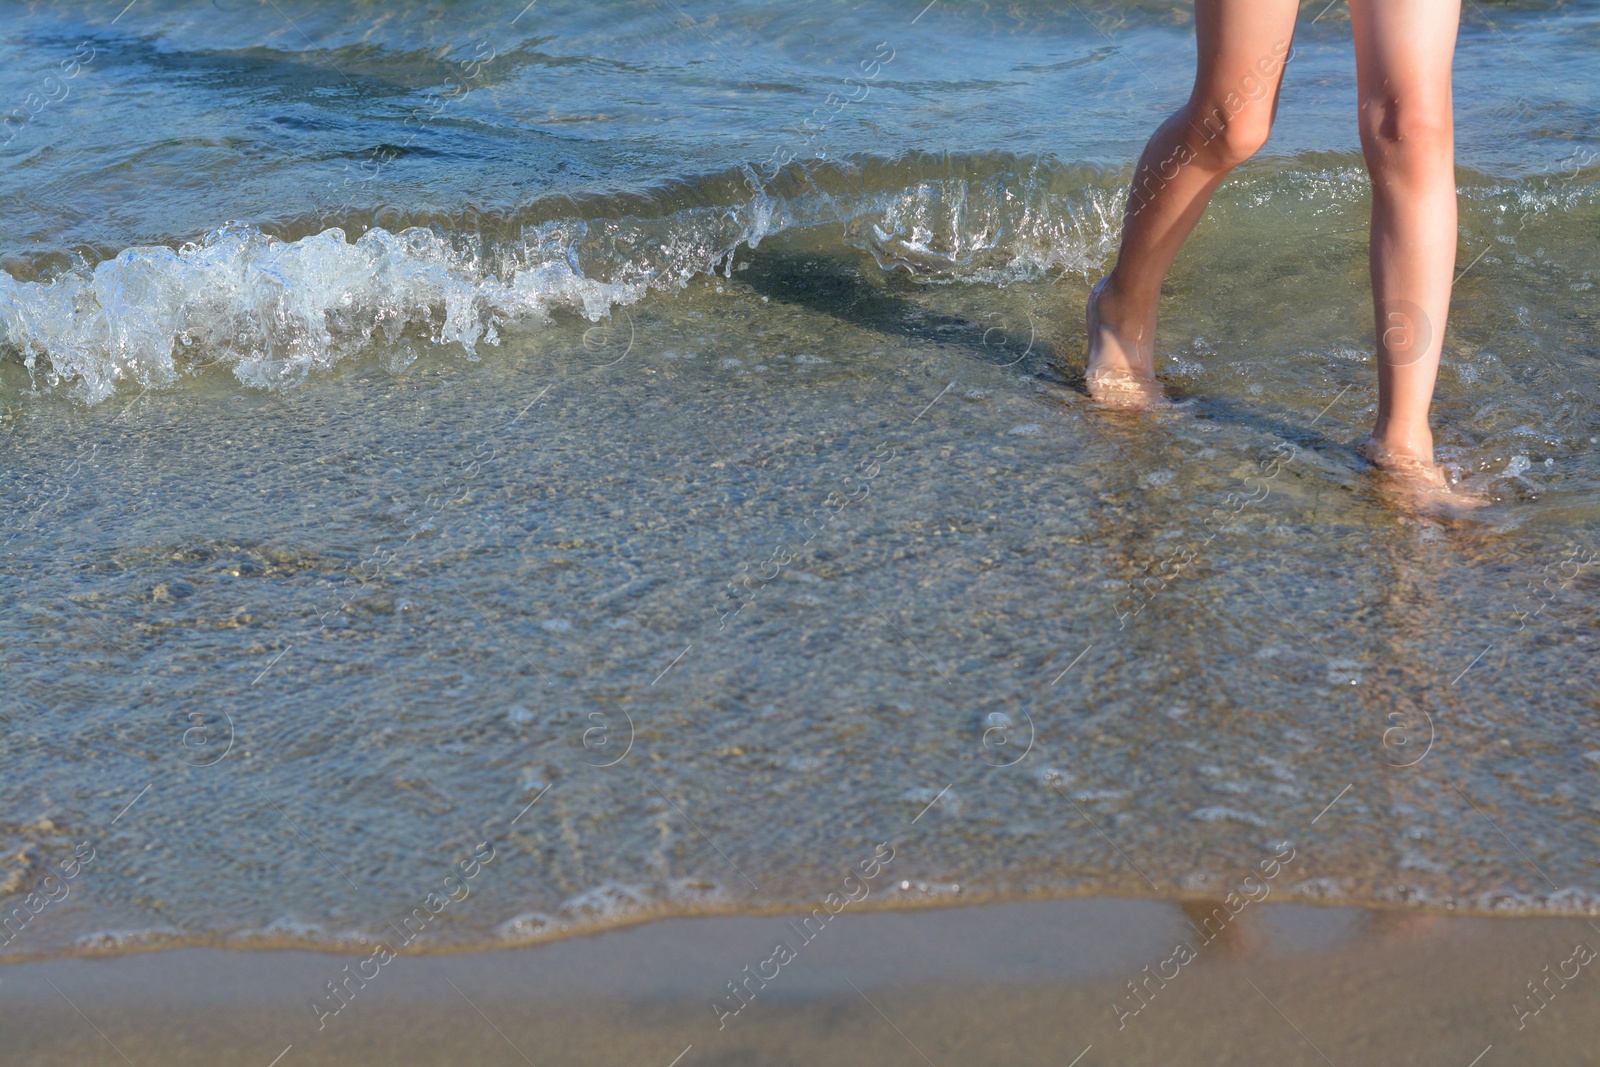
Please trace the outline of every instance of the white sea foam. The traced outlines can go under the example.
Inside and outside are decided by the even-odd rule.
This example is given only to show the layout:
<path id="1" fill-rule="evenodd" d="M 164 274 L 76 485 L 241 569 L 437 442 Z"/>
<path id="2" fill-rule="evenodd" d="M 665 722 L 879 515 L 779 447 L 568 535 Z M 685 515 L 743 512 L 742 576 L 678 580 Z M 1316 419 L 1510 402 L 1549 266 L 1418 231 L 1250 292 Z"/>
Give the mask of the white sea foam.
<path id="1" fill-rule="evenodd" d="M 1219 822 L 1236 822 L 1251 826 L 1264 827 L 1269 825 L 1268 821 L 1252 813 L 1222 806 L 1208 806 L 1191 811 L 1187 817 L 1200 821 L 1212 823 Z"/>
<path id="2" fill-rule="evenodd" d="M 470 358 L 481 343 L 497 343 L 497 325 L 507 317 L 543 317 L 563 306 L 598 320 L 612 305 L 638 299 L 640 287 L 584 279 L 565 261 L 531 262 L 502 280 L 453 250 L 439 234 L 416 228 L 397 234 L 373 228 L 351 243 L 338 227 L 292 242 L 278 241 L 248 227 L 227 226 L 182 249 L 147 247 L 129 249 L 89 270 L 70 273 L 46 283 L 19 282 L 0 273 L 0 324 L 6 342 L 20 350 L 28 367 L 49 384 L 69 383 L 77 396 L 91 403 L 104 399 L 125 379 L 147 388 L 171 387 L 181 374 L 216 363 L 230 367 L 241 382 L 261 389 L 295 383 L 377 338 L 394 342 L 409 331 L 423 331 L 435 345 L 458 344 Z"/>
<path id="3" fill-rule="evenodd" d="M 681 288 L 697 275 L 731 274 L 734 252 L 785 230 L 842 225 L 846 243 L 868 249 L 883 266 L 925 274 L 988 277 L 1035 275 L 1048 269 L 1087 270 L 1103 261 L 1113 232 L 1111 194 L 1092 189 L 1070 194 L 1053 193 L 1035 169 L 1029 173 L 933 180 L 857 195 L 833 195 L 808 178 L 808 189 L 780 197 L 756 181 L 740 183 L 741 196 L 725 206 L 673 208 L 668 201 L 656 217 L 566 219 L 527 225 L 520 234 L 486 249 L 475 234 L 371 228 L 352 241 L 339 226 L 290 242 L 232 223 L 182 247 L 142 246 L 44 281 L 21 281 L 0 271 L 0 342 L 20 353 L 36 384 L 65 389 L 88 404 L 104 400 L 120 386 L 163 389 L 206 367 L 225 366 L 245 385 L 263 389 L 288 387 L 370 345 L 415 337 L 474 359 L 510 325 L 546 322 L 559 310 L 599 322 L 615 307 L 635 303 L 649 291 Z"/>

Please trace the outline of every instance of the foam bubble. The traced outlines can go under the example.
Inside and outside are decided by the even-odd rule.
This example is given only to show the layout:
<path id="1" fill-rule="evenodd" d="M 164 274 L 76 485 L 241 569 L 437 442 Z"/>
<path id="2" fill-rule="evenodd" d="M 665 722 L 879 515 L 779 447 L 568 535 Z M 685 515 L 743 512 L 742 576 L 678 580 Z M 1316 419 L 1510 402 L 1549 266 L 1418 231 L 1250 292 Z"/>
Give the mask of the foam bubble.
<path id="1" fill-rule="evenodd" d="M 1204 822 L 1219 822 L 1230 821 L 1258 827 L 1265 827 L 1270 824 L 1264 819 L 1254 814 L 1222 806 L 1207 806 L 1195 810 L 1189 813 L 1189 818 Z"/>

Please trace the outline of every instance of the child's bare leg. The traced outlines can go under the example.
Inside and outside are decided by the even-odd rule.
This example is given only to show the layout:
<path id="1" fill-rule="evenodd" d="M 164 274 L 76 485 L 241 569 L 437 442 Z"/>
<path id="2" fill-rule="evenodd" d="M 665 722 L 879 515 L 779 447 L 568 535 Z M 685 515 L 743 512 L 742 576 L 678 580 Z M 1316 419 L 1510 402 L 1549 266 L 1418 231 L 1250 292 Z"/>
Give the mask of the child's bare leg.
<path id="1" fill-rule="evenodd" d="M 1350 0 L 1359 85 L 1361 142 L 1372 181 L 1370 264 L 1377 335 L 1379 407 L 1369 454 L 1381 467 L 1415 470 L 1437 480 L 1433 467 L 1433 443 L 1428 418 L 1448 311 L 1456 249 L 1456 207 L 1451 76 L 1460 0 Z"/>
<path id="2" fill-rule="evenodd" d="M 1140 158 L 1126 209 L 1117 264 L 1091 295 L 1087 312 L 1089 333 L 1088 390 L 1099 400 L 1125 406 L 1143 406 L 1160 395 L 1154 381 L 1154 336 L 1160 287 L 1175 257 L 1227 173 L 1261 148 L 1268 138 L 1297 13 L 1296 0 L 1196 0 L 1196 25 L 1198 56 L 1196 78 L 1190 100 L 1158 129 Z"/>

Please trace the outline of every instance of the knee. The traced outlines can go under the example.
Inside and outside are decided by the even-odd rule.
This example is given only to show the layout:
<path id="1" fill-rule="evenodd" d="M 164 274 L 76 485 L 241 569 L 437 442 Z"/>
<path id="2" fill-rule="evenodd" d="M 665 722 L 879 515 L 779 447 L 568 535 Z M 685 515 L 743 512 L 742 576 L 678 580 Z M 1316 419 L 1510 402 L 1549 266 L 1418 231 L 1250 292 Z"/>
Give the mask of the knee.
<path id="1" fill-rule="evenodd" d="M 1258 102 L 1250 102 L 1242 106 L 1230 106 L 1235 101 L 1226 100 L 1220 104 L 1191 106 L 1189 117 L 1192 150 L 1203 165 L 1219 171 L 1232 169 L 1252 157 L 1264 147 L 1270 137 L 1272 122 L 1271 109 Z"/>
<path id="2" fill-rule="evenodd" d="M 1364 151 L 1371 168 L 1400 175 L 1412 174 L 1419 175 L 1453 168 L 1453 120 L 1449 100 L 1423 97 L 1403 100 L 1396 95 L 1385 93 L 1362 100 L 1360 129 Z"/>

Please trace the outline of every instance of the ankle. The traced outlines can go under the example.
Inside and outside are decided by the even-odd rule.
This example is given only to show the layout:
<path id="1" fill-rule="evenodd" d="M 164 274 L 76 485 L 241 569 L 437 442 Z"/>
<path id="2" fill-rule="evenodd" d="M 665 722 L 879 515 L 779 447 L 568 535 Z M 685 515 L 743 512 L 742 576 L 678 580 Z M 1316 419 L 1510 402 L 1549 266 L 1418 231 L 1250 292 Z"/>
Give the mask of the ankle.
<path id="1" fill-rule="evenodd" d="M 1434 446 L 1430 427 L 1424 422 L 1420 424 L 1400 425 L 1380 422 L 1369 437 L 1367 445 L 1367 453 L 1374 463 L 1382 467 L 1419 465 L 1426 467 L 1434 466 Z"/>
<path id="2" fill-rule="evenodd" d="M 1153 311 L 1159 299 L 1159 289 L 1152 291 L 1142 291 L 1136 286 L 1131 285 L 1114 269 L 1102 279 L 1098 287 L 1098 307 L 1103 317 L 1114 317 L 1118 319 L 1130 319 L 1143 317 L 1145 312 Z"/>

